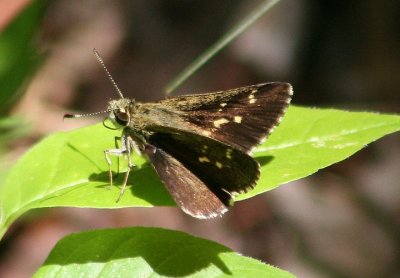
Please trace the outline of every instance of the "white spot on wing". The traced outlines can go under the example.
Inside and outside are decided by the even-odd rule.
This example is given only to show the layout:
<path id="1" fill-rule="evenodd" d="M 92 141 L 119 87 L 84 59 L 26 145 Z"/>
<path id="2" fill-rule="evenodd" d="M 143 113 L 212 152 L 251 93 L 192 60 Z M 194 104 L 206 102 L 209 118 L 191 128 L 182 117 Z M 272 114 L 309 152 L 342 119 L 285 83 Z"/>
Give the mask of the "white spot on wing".
<path id="1" fill-rule="evenodd" d="M 214 218 L 218 216 L 222 217 L 222 214 L 226 213 L 228 210 L 227 208 L 223 208 L 222 210 L 217 213 L 217 212 L 210 213 L 207 215 L 205 215 L 201 213 L 194 213 L 188 210 L 182 205 L 181 208 L 184 212 L 190 215 L 199 219 L 205 219 Z"/>
<path id="2" fill-rule="evenodd" d="M 288 83 L 289 87 L 289 95 L 292 96 L 293 94 L 293 87 L 289 84 Z M 289 101 L 290 103 L 290 98 Z"/>
<path id="3" fill-rule="evenodd" d="M 198 158 L 199 162 L 203 163 L 206 162 L 210 162 L 209 158 L 204 156 L 202 157 L 200 157 Z"/>
<path id="4" fill-rule="evenodd" d="M 224 118 L 220 118 L 222 119 L 215 120 L 213 123 L 216 128 L 220 128 L 221 125 L 224 124 L 228 123 L 230 121 Z"/>
<path id="5" fill-rule="evenodd" d="M 226 150 L 226 158 L 231 159 L 232 159 L 232 154 L 233 150 L 229 148 Z"/>
<path id="6" fill-rule="evenodd" d="M 240 116 L 235 116 L 234 118 L 234 122 L 237 123 L 241 123 L 242 119 L 242 117 Z"/>

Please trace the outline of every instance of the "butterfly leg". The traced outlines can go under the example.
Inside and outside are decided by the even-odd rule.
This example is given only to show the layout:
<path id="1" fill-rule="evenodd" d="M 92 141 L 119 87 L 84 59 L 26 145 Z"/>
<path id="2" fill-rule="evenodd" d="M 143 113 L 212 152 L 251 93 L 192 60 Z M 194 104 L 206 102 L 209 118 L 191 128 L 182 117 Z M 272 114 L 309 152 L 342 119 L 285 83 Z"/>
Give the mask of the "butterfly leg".
<path id="1" fill-rule="evenodd" d="M 136 166 L 132 161 L 131 157 L 131 153 L 133 149 L 134 150 L 139 153 L 140 153 L 139 148 L 136 142 L 131 136 L 124 134 L 122 138 L 122 143 L 124 144 L 128 161 L 128 169 L 126 173 L 125 174 L 124 181 L 119 195 L 117 199 L 117 203 L 120 200 L 125 191 L 131 169 Z"/>
<path id="2" fill-rule="evenodd" d="M 109 167 L 109 180 L 110 180 L 109 184 L 110 190 L 113 184 L 113 179 L 111 165 L 112 164 L 109 155 L 120 156 L 124 155 L 127 151 L 124 144 L 123 144 L 122 148 L 108 149 L 104 150 L 104 152 L 105 158 Z M 116 139 L 117 141 L 117 138 Z"/>
<path id="3" fill-rule="evenodd" d="M 109 167 L 110 187 L 112 186 L 113 182 L 111 167 L 111 162 L 110 155 L 118 156 L 126 156 L 128 161 L 128 169 L 125 174 L 123 184 L 119 195 L 116 201 L 117 202 L 120 200 L 125 191 L 131 169 L 136 165 L 132 161 L 131 154 L 133 149 L 139 154 L 141 154 L 139 143 L 143 138 L 133 133 L 129 133 L 129 130 L 124 130 L 124 131 L 121 137 L 115 137 L 116 149 L 108 149 L 104 151 L 105 157 Z M 117 140 L 120 140 L 122 147 L 118 148 Z"/>
<path id="4" fill-rule="evenodd" d="M 111 181 L 114 179 L 115 179 L 119 176 L 120 162 L 120 158 L 119 160 L 120 155 L 118 156 L 117 157 L 117 171 L 116 175 L 111 177 Z M 117 136 L 114 137 L 115 148 L 118 149 L 119 149 L 119 146 L 118 141 L 121 141 L 121 137 Z M 110 181 L 109 188 L 110 190 L 112 186 L 112 181 L 111 183 Z M 112 173 L 113 172 L 109 173 L 111 175 Z"/>
<path id="5" fill-rule="evenodd" d="M 120 148 L 119 147 L 118 141 L 121 141 L 121 137 L 117 136 L 114 139 L 115 143 L 114 141 L 116 149 Z M 119 156 L 116 158 L 118 158 L 117 161 L 117 172 L 114 178 L 117 178 L 119 174 L 120 164 Z"/>

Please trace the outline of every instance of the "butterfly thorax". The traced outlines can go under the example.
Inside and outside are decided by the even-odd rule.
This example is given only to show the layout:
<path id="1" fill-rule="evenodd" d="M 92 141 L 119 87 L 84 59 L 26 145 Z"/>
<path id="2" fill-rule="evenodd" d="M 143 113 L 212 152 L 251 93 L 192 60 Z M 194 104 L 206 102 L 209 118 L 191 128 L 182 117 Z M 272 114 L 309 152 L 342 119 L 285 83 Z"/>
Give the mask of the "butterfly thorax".
<path id="1" fill-rule="evenodd" d="M 183 113 L 178 110 L 167 107 L 158 102 L 153 103 L 136 103 L 136 104 L 131 111 L 129 127 L 136 131 L 140 131 L 155 132 L 160 131 L 166 127 L 173 128 L 182 128 L 186 126 L 185 121 L 181 114 Z"/>
<path id="2" fill-rule="evenodd" d="M 124 131 L 132 134 L 134 133 L 146 137 L 154 132 L 160 131 L 160 127 L 167 127 L 171 128 L 184 127 L 185 125 L 184 119 L 180 116 L 181 112 L 179 111 L 163 105 L 158 102 L 152 103 L 139 103 L 134 101 L 133 99 L 121 98 L 122 99 L 110 101 L 107 109 L 110 111 L 109 118 L 113 123 L 126 130 Z"/>

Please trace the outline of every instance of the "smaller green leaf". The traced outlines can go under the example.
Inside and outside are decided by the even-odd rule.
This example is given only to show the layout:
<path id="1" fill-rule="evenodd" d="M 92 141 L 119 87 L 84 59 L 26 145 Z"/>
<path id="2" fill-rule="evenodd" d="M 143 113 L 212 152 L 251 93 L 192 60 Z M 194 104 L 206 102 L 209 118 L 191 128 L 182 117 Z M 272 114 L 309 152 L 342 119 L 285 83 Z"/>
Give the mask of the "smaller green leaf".
<path id="1" fill-rule="evenodd" d="M 136 228 L 110 229 L 93 231 L 70 235 L 58 242 L 43 265 L 39 268 L 34 277 L 165 277 L 225 277 L 229 276 L 240 277 L 295 277 L 292 274 L 254 259 L 237 254 L 230 249 L 214 242 L 191 236 L 185 233 L 157 228 L 134 227 Z"/>

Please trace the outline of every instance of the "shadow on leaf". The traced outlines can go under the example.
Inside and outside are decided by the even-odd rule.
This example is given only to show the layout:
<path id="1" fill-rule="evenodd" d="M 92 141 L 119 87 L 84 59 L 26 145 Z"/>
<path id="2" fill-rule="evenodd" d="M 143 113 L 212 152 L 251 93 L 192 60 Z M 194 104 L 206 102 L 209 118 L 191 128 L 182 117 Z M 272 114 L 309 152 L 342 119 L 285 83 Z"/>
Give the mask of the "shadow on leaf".
<path id="1" fill-rule="evenodd" d="M 274 158 L 273 156 L 258 156 L 260 157 L 255 157 L 255 160 L 261 165 L 259 166 L 263 166 L 271 162 Z"/>
<path id="2" fill-rule="evenodd" d="M 174 206 L 175 204 L 156 173 L 149 164 L 147 164 L 139 169 L 135 169 L 131 171 L 128 181 L 126 190 L 124 194 L 121 199 L 122 202 L 124 197 L 127 194 L 131 194 L 138 198 L 142 199 L 154 206 Z M 109 184 L 109 176 L 108 172 L 104 172 L 100 173 L 94 173 L 89 176 L 89 180 L 98 182 L 100 181 L 105 183 L 97 186 L 108 190 Z M 125 173 L 119 173 L 113 180 L 113 186 L 121 187 L 124 179 Z"/>

